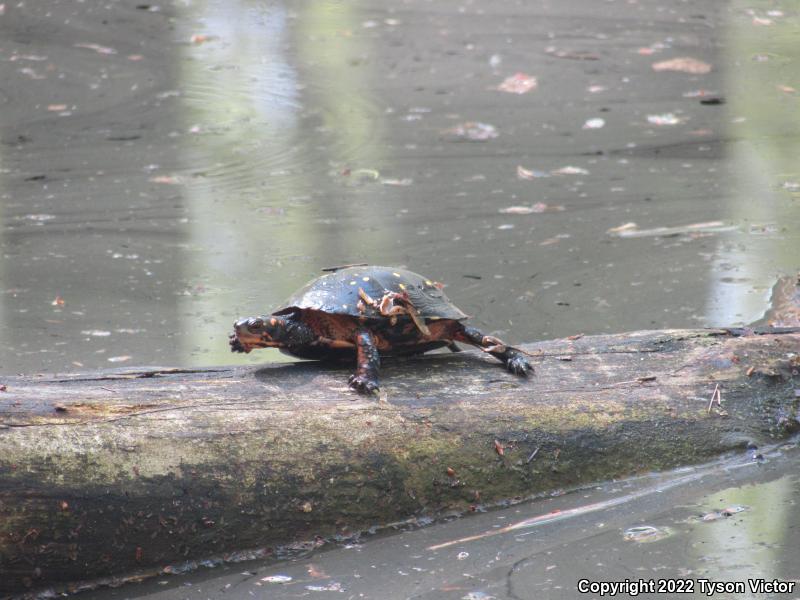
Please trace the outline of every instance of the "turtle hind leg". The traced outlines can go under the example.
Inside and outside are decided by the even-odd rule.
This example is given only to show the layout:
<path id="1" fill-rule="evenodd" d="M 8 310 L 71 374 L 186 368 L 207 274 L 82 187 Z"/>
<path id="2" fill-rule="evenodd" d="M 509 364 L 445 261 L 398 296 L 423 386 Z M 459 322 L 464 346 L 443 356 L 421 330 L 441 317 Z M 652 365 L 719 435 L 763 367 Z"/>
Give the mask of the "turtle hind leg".
<path id="1" fill-rule="evenodd" d="M 457 332 L 453 339 L 476 346 L 491 354 L 504 363 L 508 371 L 518 375 L 526 376 L 534 370 L 522 351 L 506 344 L 497 338 L 492 336 L 485 335 L 474 327 L 462 326 L 461 331 Z"/>
<path id="2" fill-rule="evenodd" d="M 362 394 L 370 395 L 375 393 L 379 390 L 378 375 L 380 364 L 380 359 L 378 350 L 371 335 L 368 331 L 362 330 L 356 335 L 357 359 L 357 366 L 356 371 L 349 379 L 349 384 L 352 389 Z"/>

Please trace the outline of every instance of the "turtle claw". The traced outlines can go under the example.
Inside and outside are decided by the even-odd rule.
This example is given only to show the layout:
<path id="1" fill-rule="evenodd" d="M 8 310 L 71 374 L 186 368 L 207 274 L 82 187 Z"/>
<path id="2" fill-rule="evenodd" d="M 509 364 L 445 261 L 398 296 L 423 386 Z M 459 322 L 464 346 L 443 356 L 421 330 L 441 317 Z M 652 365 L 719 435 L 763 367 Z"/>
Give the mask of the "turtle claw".
<path id="1" fill-rule="evenodd" d="M 232 352 L 246 353 L 250 352 L 242 344 L 240 340 L 233 334 L 229 338 L 229 343 Z"/>
<path id="2" fill-rule="evenodd" d="M 375 395 L 379 390 L 379 385 L 375 380 L 363 375 L 354 374 L 349 377 L 349 384 L 350 388 L 361 394 L 368 395 Z"/>
<path id="3" fill-rule="evenodd" d="M 505 365 L 508 371 L 517 375 L 527 377 L 529 372 L 533 372 L 533 367 L 523 355 L 515 352 L 513 353 L 509 353 L 508 357 L 505 361 Z"/>

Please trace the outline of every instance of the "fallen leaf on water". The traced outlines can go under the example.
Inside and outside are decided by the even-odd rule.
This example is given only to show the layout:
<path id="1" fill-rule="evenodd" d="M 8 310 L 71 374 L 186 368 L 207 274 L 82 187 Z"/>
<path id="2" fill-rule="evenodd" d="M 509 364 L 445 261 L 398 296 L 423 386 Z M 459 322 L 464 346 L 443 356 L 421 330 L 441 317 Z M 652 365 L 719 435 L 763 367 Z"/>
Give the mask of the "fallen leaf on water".
<path id="1" fill-rule="evenodd" d="M 796 93 L 796 89 L 793 87 L 785 85 L 780 85 L 780 84 L 776 86 L 778 90 L 787 93 L 791 94 Z"/>
<path id="2" fill-rule="evenodd" d="M 499 212 L 503 214 L 517 214 L 521 215 L 528 214 L 538 214 L 550 211 L 551 212 L 561 211 L 565 210 L 564 206 L 556 205 L 551 206 L 541 202 L 538 202 L 530 206 L 518 205 L 499 209 Z"/>
<path id="3" fill-rule="evenodd" d="M 494 440 L 494 445 L 496 453 L 501 456 L 504 456 L 505 451 L 503 446 L 498 440 Z"/>
<path id="4" fill-rule="evenodd" d="M 607 87 L 602 85 L 590 85 L 586 90 L 590 93 L 597 93 L 608 90 L 607 89 Z"/>
<path id="5" fill-rule="evenodd" d="M 639 226 L 634 222 L 629 222 L 624 224 L 607 230 L 607 233 L 620 233 L 628 231 L 637 230 Z"/>
<path id="6" fill-rule="evenodd" d="M 47 110 L 53 112 L 59 112 L 67 110 L 68 106 L 65 104 L 51 104 L 47 106 Z"/>
<path id="7" fill-rule="evenodd" d="M 733 225 L 728 225 L 721 221 L 712 221 L 669 227 L 658 227 L 640 230 L 636 223 L 630 222 L 614 228 L 609 229 L 606 233 L 618 236 L 623 238 L 656 237 L 676 236 L 684 234 L 715 233 L 733 231 L 738 228 Z"/>
<path id="8" fill-rule="evenodd" d="M 491 139 L 497 138 L 499 134 L 496 128 L 490 124 L 479 122 L 466 122 L 444 131 L 444 133 L 469 141 L 485 141 Z"/>
<path id="9" fill-rule="evenodd" d="M 193 34 L 190 39 L 190 42 L 197 45 L 202 44 L 213 39 L 212 37 L 204 34 Z"/>
<path id="10" fill-rule="evenodd" d="M 530 170 L 518 165 L 517 168 L 517 175 L 519 179 L 530 180 L 546 177 L 550 177 L 548 173 L 542 171 Z"/>
<path id="11" fill-rule="evenodd" d="M 124 362 L 130 360 L 132 357 L 128 355 L 121 355 L 123 356 L 119 356 L 109 357 L 107 360 L 110 362 Z"/>
<path id="12" fill-rule="evenodd" d="M 679 57 L 651 64 L 654 71 L 671 71 L 688 73 L 693 74 L 704 74 L 708 73 L 712 70 L 712 66 L 705 62 L 689 57 Z"/>
<path id="13" fill-rule="evenodd" d="M 413 180 L 410 178 L 404 178 L 400 179 L 394 178 L 384 178 L 380 180 L 380 184 L 391 186 L 409 186 L 413 184 Z"/>
<path id="14" fill-rule="evenodd" d="M 773 20 L 768 18 L 758 17 L 753 17 L 752 22 L 755 25 L 768 26 L 773 24 Z"/>
<path id="15" fill-rule="evenodd" d="M 65 300 L 60 296 L 56 296 L 52 302 L 51 301 L 51 305 L 56 306 L 62 306 L 65 304 Z"/>
<path id="16" fill-rule="evenodd" d="M 101 330 L 83 330 L 80 334 L 97 337 L 106 337 L 111 335 L 111 331 Z"/>
<path id="17" fill-rule="evenodd" d="M 583 168 L 572 166 L 566 166 L 553 171 L 552 172 L 553 174 L 560 175 L 587 175 L 591 173 L 588 170 Z"/>
<path id="18" fill-rule="evenodd" d="M 148 180 L 153 183 L 166 184 L 175 185 L 181 183 L 180 178 L 176 176 L 161 175 L 153 177 Z"/>
<path id="19" fill-rule="evenodd" d="M 79 43 L 74 45 L 74 47 L 81 48 L 89 49 L 94 51 L 100 54 L 108 55 L 112 55 L 118 52 L 114 49 L 109 47 L 103 46 L 93 43 Z"/>
<path id="20" fill-rule="evenodd" d="M 674 125 L 678 124 L 682 122 L 682 120 L 672 113 L 666 113 L 658 115 L 648 115 L 647 118 L 648 123 L 655 125 L 661 126 L 670 125 Z"/>
<path id="21" fill-rule="evenodd" d="M 508 77 L 501 83 L 497 86 L 497 90 L 509 93 L 520 94 L 526 93 L 536 88 L 538 84 L 537 78 L 523 73 L 519 72 Z"/>
<path id="22" fill-rule="evenodd" d="M 605 126 L 605 120 L 601 118 L 593 118 L 586 120 L 581 129 L 597 129 L 601 128 Z"/>
<path id="23" fill-rule="evenodd" d="M 280 575 L 275 575 L 267 576 L 261 579 L 261 581 L 271 583 L 279 583 L 281 584 L 290 582 L 293 578 L 291 576 L 279 574 Z"/>

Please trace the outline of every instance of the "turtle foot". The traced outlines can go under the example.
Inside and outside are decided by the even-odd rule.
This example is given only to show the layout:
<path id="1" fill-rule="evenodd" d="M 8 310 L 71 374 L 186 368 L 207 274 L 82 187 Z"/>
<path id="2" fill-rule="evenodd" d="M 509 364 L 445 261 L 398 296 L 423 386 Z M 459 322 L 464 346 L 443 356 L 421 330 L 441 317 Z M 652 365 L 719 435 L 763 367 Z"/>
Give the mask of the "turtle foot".
<path id="1" fill-rule="evenodd" d="M 350 388 L 363 395 L 373 395 L 377 394 L 379 387 L 378 382 L 364 375 L 355 374 L 350 376 L 349 383 Z"/>
<path id="2" fill-rule="evenodd" d="M 505 362 L 506 369 L 514 374 L 526 377 L 534 371 L 533 367 L 522 354 L 515 352 L 509 352 Z"/>
<path id="3" fill-rule="evenodd" d="M 240 340 L 236 336 L 232 334 L 229 338 L 229 344 L 232 352 L 246 353 L 250 352 L 242 344 Z"/>

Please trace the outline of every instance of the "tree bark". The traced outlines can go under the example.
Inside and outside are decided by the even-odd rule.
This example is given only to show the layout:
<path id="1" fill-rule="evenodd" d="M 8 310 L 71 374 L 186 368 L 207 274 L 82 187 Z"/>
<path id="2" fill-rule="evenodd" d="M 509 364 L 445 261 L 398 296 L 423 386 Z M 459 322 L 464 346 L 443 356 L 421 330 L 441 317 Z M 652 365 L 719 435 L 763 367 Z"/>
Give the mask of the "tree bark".
<path id="1" fill-rule="evenodd" d="M 800 328 L 755 333 L 748 330 L 672 330 L 585 337 L 526 345 L 537 371 L 529 380 L 510 375 L 493 358 L 474 352 L 383 361 L 381 399 L 360 398 L 346 388 L 350 367 L 303 363 L 240 368 L 114 370 L 81 375 L 6 377 L 0 406 L 0 594 L 139 571 L 151 573 L 170 564 L 249 549 L 264 553 L 294 544 L 355 533 L 410 518 L 429 517 L 645 471 L 704 461 L 722 453 L 778 439 L 796 431 L 800 381 Z M 710 400 L 718 388 L 721 402 Z"/>

